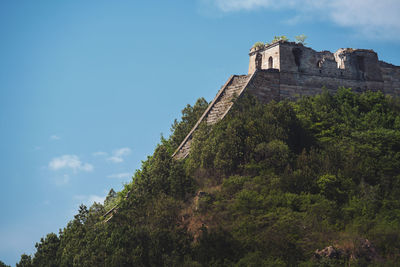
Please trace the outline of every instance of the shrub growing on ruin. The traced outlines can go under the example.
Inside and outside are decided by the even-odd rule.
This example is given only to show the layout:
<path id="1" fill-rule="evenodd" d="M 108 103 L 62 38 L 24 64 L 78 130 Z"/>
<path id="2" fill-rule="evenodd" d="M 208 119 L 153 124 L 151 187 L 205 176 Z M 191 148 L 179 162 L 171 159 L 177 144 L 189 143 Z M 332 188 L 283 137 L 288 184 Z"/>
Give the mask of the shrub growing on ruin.
<path id="1" fill-rule="evenodd" d="M 253 48 L 260 49 L 264 48 L 265 44 L 262 42 L 256 42 L 253 46 Z"/>

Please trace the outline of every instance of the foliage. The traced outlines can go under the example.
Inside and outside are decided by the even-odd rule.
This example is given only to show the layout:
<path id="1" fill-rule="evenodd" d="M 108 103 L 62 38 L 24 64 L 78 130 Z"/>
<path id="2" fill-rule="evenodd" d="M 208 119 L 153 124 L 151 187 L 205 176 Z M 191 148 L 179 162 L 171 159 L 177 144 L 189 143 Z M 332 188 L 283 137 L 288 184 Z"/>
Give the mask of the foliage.
<path id="1" fill-rule="evenodd" d="M 171 137 L 162 138 L 153 155 L 148 157 L 123 191 L 116 194 L 111 189 L 105 205 L 109 206 L 111 199 L 119 198 L 119 210 L 108 223 L 103 223 L 104 206 L 98 203 L 89 208 L 82 205 L 77 214 L 59 234 L 49 234 L 38 243 L 33 258 L 24 254 L 18 266 L 334 266 L 341 265 L 360 266 L 385 264 L 389 266 L 400 261 L 400 114 L 400 102 L 377 92 L 356 93 L 342 87 L 334 96 L 326 92 L 314 97 L 305 97 L 296 102 L 285 101 L 262 104 L 250 96 L 240 98 L 226 117 L 211 128 L 201 124 L 192 141 L 191 153 L 187 159 L 178 161 L 172 159 L 172 153 L 197 121 L 208 103 L 203 99 L 184 109 L 182 120 L 173 124 Z M 314 251 L 332 245 L 355 251 L 355 240 L 368 239 L 375 246 L 379 261 L 360 255 L 353 259 L 313 259 Z M 197 192 L 204 192 L 198 199 L 198 210 L 193 212 L 189 220 L 185 217 Z M 202 221 L 203 225 L 189 231 L 184 220 Z"/>
<path id="2" fill-rule="evenodd" d="M 199 98 L 193 106 L 188 104 L 182 111 L 182 116 L 181 121 L 175 120 L 171 128 L 172 133 L 170 138 L 171 146 L 174 149 L 178 147 L 179 145 L 190 131 L 200 117 L 208 106 L 208 102 L 203 98 Z"/>
<path id="3" fill-rule="evenodd" d="M 46 236 L 46 238 L 41 238 L 40 243 L 36 243 L 35 248 L 36 246 L 36 252 L 32 260 L 32 265 L 35 266 L 44 266 L 55 267 L 59 266 L 57 255 L 58 249 L 59 249 L 60 241 L 59 237 L 55 234 L 51 233 Z"/>
<path id="4" fill-rule="evenodd" d="M 32 262 L 31 256 L 26 254 L 22 254 L 21 257 L 20 262 L 18 263 L 16 263 L 16 267 L 33 267 Z"/>
<path id="5" fill-rule="evenodd" d="M 115 192 L 113 188 L 111 188 L 109 192 L 104 201 L 104 207 L 106 210 L 110 210 L 112 208 L 117 204 L 118 200 L 118 196 L 116 192 Z"/>
<path id="6" fill-rule="evenodd" d="M 256 50 L 261 49 L 265 47 L 265 44 L 262 42 L 256 42 L 253 46 L 253 48 L 258 49 Z"/>
<path id="7" fill-rule="evenodd" d="M 296 42 L 304 45 L 308 45 L 307 44 L 305 41 L 307 38 L 307 36 L 303 34 L 299 34 L 301 35 L 295 36 L 295 38 Z"/>
<path id="8" fill-rule="evenodd" d="M 10 266 L 5 264 L 5 263 L 0 260 L 0 267 L 10 267 Z"/>
<path id="9" fill-rule="evenodd" d="M 280 41 L 288 41 L 290 40 L 286 37 L 288 36 L 283 35 L 281 36 L 274 36 L 273 40 L 270 42 L 273 43 Z"/>

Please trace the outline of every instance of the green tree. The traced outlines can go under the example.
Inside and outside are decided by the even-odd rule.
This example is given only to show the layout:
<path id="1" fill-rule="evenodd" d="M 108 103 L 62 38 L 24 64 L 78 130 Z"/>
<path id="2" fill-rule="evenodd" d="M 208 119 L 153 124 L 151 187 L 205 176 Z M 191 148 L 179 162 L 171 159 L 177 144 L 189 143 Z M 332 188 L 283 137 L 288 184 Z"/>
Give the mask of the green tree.
<path id="1" fill-rule="evenodd" d="M 46 238 L 41 238 L 40 243 L 36 243 L 35 248 L 36 246 L 36 254 L 35 252 L 34 257 L 32 260 L 32 265 L 35 266 L 42 266 L 57 267 L 59 266 L 59 262 L 57 256 L 57 252 L 60 245 L 60 240 L 56 234 L 52 233 L 51 233 L 46 236 Z"/>
<path id="2" fill-rule="evenodd" d="M 10 267 L 10 266 L 5 264 L 5 263 L 0 260 L 0 267 Z"/>
<path id="3" fill-rule="evenodd" d="M 182 116 L 181 121 L 175 120 L 171 128 L 172 133 L 170 138 L 171 142 L 171 145 L 173 149 L 177 148 L 183 140 L 193 127 L 204 112 L 208 106 L 208 102 L 203 98 L 199 98 L 193 107 L 188 104 L 182 111 Z"/>
<path id="4" fill-rule="evenodd" d="M 16 267 L 33 267 L 32 263 L 32 259 L 30 255 L 24 254 L 22 254 L 21 257 L 20 261 L 17 264 L 16 262 Z"/>
<path id="5" fill-rule="evenodd" d="M 112 187 L 109 192 L 104 201 L 104 206 L 106 210 L 108 210 L 114 207 L 117 203 L 117 194 Z"/>

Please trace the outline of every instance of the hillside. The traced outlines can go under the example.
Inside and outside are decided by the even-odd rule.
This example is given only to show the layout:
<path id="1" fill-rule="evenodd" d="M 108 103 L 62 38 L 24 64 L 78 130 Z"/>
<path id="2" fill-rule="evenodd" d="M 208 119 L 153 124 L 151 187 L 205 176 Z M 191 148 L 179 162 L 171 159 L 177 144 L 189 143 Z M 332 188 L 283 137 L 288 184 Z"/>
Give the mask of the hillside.
<path id="1" fill-rule="evenodd" d="M 340 88 L 334 96 L 326 92 L 314 97 L 304 97 L 295 102 L 286 100 L 263 105 L 251 96 L 245 95 L 237 101 L 229 114 L 211 128 L 203 123 L 196 131 L 189 156 L 183 160 L 173 160 L 172 154 L 207 107 L 207 102 L 200 98 L 193 107 L 189 105 L 182 111 L 182 120 L 173 122 L 171 135 L 168 139 L 162 138 L 153 155 L 148 157 L 123 191 L 116 194 L 111 191 L 104 204 L 96 203 L 90 207 L 81 206 L 79 212 L 59 234 L 50 233 L 36 244 L 37 252 L 31 256 L 23 254 L 17 266 L 334 266 L 348 264 L 352 266 L 392 266 L 400 260 L 400 141 L 400 104 L 399 99 L 384 96 L 381 92 L 354 93 L 349 89 Z M 118 202 L 119 209 L 106 224 L 103 215 Z"/>

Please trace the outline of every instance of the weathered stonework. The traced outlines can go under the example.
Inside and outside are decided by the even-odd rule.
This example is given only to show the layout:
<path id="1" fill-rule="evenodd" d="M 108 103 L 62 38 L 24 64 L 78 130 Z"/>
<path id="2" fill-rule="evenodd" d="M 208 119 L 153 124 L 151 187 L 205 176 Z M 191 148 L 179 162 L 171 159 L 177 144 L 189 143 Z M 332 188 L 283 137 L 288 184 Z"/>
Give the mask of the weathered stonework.
<path id="1" fill-rule="evenodd" d="M 209 124 L 214 124 L 223 118 L 229 111 L 233 104 L 233 100 L 236 96 L 240 96 L 243 92 L 247 85 L 253 75 L 232 75 L 228 80 L 221 88 L 214 99 L 210 104 L 199 120 L 174 153 L 173 157 L 177 159 L 185 158 L 189 153 L 192 140 L 193 134 L 197 129 L 202 121 L 206 121 L 208 125 Z"/>
<path id="2" fill-rule="evenodd" d="M 240 97 L 246 91 L 266 103 L 272 100 L 278 101 L 285 98 L 293 99 L 303 96 L 320 94 L 324 88 L 333 93 L 340 87 L 352 88 L 354 91 L 361 92 L 369 90 L 376 91 L 381 91 L 389 95 L 400 97 L 400 67 L 378 60 L 378 56 L 373 50 L 359 49 L 340 49 L 334 53 L 327 51 L 318 52 L 301 44 L 290 42 L 280 41 L 259 49 L 252 48 L 249 54 L 250 58 L 248 75 L 232 75 L 216 96 L 202 116 L 172 156 L 177 159 L 185 158 L 189 153 L 193 134 L 203 120 L 210 125 L 222 119 L 229 111 L 233 105 L 232 101 L 235 96 Z"/>

